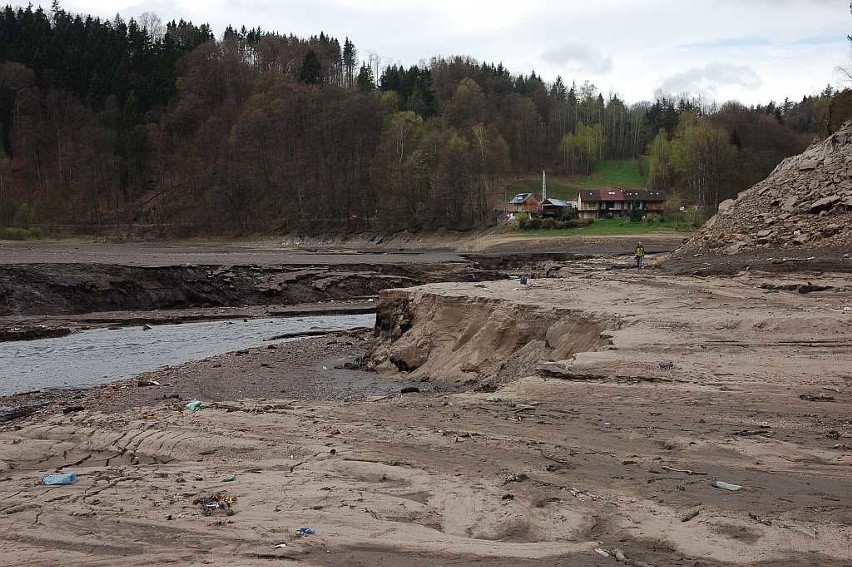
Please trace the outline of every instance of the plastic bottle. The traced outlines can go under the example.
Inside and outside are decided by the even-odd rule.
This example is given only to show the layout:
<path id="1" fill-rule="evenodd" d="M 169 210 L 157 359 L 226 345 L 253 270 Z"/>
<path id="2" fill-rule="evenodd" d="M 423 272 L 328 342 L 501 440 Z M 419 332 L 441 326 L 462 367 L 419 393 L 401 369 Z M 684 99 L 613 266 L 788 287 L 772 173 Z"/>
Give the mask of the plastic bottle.
<path id="1" fill-rule="evenodd" d="M 43 477 L 42 482 L 43 485 L 51 486 L 58 485 L 70 485 L 76 483 L 78 479 L 77 475 L 74 473 L 62 473 L 58 474 L 47 475 Z"/>

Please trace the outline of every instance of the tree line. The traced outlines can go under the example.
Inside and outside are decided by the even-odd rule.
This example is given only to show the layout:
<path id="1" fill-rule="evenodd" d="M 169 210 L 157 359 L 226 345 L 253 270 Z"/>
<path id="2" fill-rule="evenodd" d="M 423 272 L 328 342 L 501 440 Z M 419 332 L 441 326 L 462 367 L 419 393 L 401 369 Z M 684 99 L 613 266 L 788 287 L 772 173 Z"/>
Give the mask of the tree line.
<path id="1" fill-rule="evenodd" d="M 547 83 L 534 73 L 516 76 L 500 64 L 480 63 L 469 57 L 436 58 L 415 66 L 385 65 L 374 55 L 362 61 L 353 42 L 320 35 L 305 38 L 254 29 L 228 27 L 217 40 L 208 26 L 182 21 L 164 23 L 151 13 L 136 20 L 106 20 L 67 13 L 55 2 L 50 10 L 6 7 L 0 18 L 0 226 L 35 224 L 89 226 L 135 223 L 164 227 L 170 232 L 229 234 L 263 231 L 324 231 L 468 229 L 491 224 L 511 179 L 544 169 L 561 174 L 589 174 L 600 159 L 628 159 L 650 152 L 651 184 L 708 207 L 765 176 L 782 157 L 801 151 L 813 135 L 824 135 L 832 91 L 791 103 L 748 108 L 732 103 L 716 108 L 687 97 L 659 97 L 652 103 L 628 104 L 616 94 L 603 95 L 591 84 Z"/>

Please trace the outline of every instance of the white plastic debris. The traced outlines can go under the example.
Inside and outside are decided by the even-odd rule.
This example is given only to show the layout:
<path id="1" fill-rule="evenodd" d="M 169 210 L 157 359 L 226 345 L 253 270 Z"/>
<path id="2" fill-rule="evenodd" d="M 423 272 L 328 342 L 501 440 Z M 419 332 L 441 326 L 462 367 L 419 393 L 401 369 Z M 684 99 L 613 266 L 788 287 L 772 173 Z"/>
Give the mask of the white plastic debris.
<path id="1" fill-rule="evenodd" d="M 718 488 L 724 489 L 730 491 L 738 491 L 744 488 L 740 485 L 733 484 L 716 480 L 713 485 Z"/>

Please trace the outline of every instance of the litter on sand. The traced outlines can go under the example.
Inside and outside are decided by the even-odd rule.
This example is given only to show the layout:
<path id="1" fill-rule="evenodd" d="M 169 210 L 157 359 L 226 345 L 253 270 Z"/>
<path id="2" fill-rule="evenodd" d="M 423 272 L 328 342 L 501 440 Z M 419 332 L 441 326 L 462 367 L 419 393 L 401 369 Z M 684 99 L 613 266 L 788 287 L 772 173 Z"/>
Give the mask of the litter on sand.
<path id="1" fill-rule="evenodd" d="M 74 473 L 63 473 L 59 474 L 46 475 L 42 479 L 42 484 L 47 486 L 66 485 L 71 485 L 77 482 L 79 477 Z"/>
<path id="2" fill-rule="evenodd" d="M 185 406 L 188 410 L 193 411 L 198 411 L 204 407 L 202 402 L 198 400 L 193 400 L 189 402 Z"/>
<path id="3" fill-rule="evenodd" d="M 713 485 L 718 488 L 724 489 L 730 491 L 738 491 L 744 488 L 740 485 L 733 484 L 716 480 Z"/>
<path id="4" fill-rule="evenodd" d="M 200 505 L 203 516 L 208 516 L 219 513 L 230 516 L 236 512 L 231 507 L 237 500 L 235 496 L 231 496 L 224 492 L 219 492 L 212 495 L 199 497 L 194 500 L 192 504 Z"/>
<path id="5" fill-rule="evenodd" d="M 313 535 L 315 535 L 316 531 L 311 528 L 307 527 L 302 527 L 304 528 L 299 528 L 297 531 L 297 535 L 300 537 L 305 537 Z"/>

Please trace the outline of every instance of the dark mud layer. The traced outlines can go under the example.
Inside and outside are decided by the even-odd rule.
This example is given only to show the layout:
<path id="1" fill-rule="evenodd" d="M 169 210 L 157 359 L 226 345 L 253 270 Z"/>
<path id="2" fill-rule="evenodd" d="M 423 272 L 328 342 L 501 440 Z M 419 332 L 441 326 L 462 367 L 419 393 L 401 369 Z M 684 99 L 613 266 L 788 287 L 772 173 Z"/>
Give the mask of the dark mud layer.
<path id="1" fill-rule="evenodd" d="M 150 267 L 96 264 L 33 264 L 0 266 L 0 315 L 50 315 L 116 311 L 232 307 L 250 305 L 285 305 L 372 296 L 384 289 L 410 286 L 439 281 L 475 281 L 505 278 L 501 272 L 478 267 L 475 262 L 453 262 L 438 264 L 299 266 L 172 266 Z"/>

